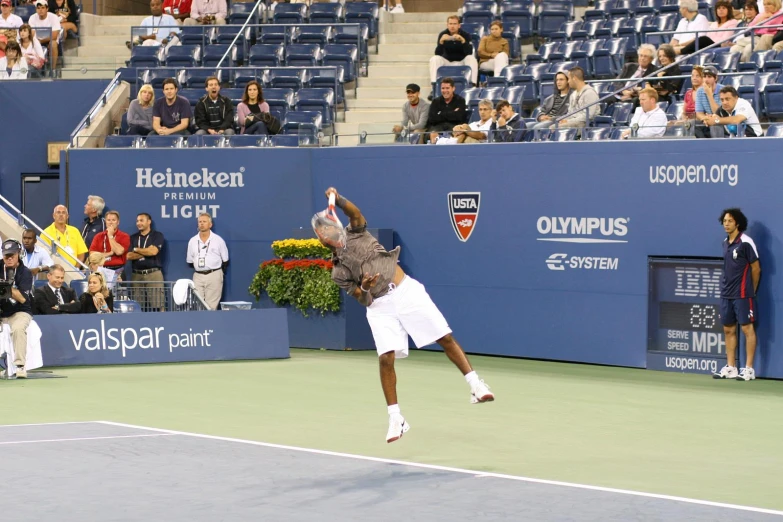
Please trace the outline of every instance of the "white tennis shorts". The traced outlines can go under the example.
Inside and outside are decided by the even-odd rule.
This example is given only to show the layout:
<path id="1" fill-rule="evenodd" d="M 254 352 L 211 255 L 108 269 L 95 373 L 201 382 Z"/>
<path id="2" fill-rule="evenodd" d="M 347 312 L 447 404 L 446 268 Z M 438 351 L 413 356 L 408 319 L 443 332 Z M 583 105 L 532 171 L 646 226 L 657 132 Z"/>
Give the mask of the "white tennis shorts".
<path id="1" fill-rule="evenodd" d="M 367 318 L 372 331 L 378 355 L 394 351 L 398 358 L 408 357 L 408 335 L 412 338 L 418 349 L 431 344 L 444 336 L 452 332 L 446 320 L 431 299 L 423 285 L 407 275 L 398 286 L 382 297 L 375 299 L 367 309 Z"/>

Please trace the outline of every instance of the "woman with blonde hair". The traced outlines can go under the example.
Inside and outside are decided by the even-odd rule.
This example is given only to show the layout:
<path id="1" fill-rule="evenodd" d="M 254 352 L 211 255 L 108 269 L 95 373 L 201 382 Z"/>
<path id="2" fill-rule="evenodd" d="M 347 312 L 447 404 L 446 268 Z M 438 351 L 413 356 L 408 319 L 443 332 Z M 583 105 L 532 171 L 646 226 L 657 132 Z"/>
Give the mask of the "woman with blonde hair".
<path id="1" fill-rule="evenodd" d="M 128 135 L 139 135 L 146 136 L 152 131 L 153 109 L 155 98 L 154 91 L 151 85 L 145 84 L 139 90 L 136 100 L 131 101 L 127 114 L 127 119 L 129 126 Z"/>
<path id="2" fill-rule="evenodd" d="M 107 288 L 105 278 L 101 272 L 94 272 L 89 275 L 88 280 L 88 289 L 80 297 L 81 309 L 81 313 L 113 313 L 113 297 L 110 290 Z"/>
<path id="3" fill-rule="evenodd" d="M 753 52 L 757 51 L 770 50 L 773 46 L 773 40 L 777 31 L 775 28 L 765 28 L 763 27 L 754 31 L 756 37 L 752 40 L 750 36 L 745 36 L 739 39 L 735 45 L 731 47 L 730 53 L 737 53 L 741 54 L 740 61 L 745 62 L 750 61 Z M 763 4 L 764 8 L 764 13 L 758 15 L 749 26 L 766 25 L 781 25 L 783 22 L 783 9 L 781 9 L 781 0 L 764 0 Z M 750 44 L 753 40 L 753 46 Z"/>
<path id="4" fill-rule="evenodd" d="M 102 274 L 107 286 L 111 290 L 113 290 L 117 276 L 116 271 L 104 267 L 105 257 L 103 253 L 94 251 L 89 254 L 87 261 L 89 273 L 97 272 Z"/>

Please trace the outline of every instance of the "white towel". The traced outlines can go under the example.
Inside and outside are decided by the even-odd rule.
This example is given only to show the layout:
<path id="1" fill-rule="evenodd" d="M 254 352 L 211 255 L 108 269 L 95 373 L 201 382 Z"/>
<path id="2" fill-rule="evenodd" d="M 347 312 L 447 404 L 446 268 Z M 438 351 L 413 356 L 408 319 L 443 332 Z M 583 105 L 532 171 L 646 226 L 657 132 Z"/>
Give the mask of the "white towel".
<path id="1" fill-rule="evenodd" d="M 27 357 L 25 370 L 34 370 L 43 367 L 41 345 L 41 339 L 42 333 L 39 327 L 35 321 L 31 320 L 27 330 Z M 8 369 L 8 373 L 11 377 L 16 374 L 16 367 L 14 364 L 15 355 L 11 335 L 10 326 L 4 325 L 0 334 L 0 356 L 6 354 L 6 361 Z"/>

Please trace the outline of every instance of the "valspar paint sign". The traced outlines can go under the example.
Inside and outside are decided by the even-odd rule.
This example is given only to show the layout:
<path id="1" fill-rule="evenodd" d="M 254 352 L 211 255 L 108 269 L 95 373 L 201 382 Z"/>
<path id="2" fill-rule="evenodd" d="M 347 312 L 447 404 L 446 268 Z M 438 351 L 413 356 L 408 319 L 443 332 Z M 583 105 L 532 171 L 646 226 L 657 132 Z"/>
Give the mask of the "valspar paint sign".
<path id="1" fill-rule="evenodd" d="M 239 190 L 245 186 L 245 167 L 241 166 L 235 169 L 224 171 L 215 171 L 205 167 L 194 171 L 182 171 L 168 166 L 165 170 L 159 170 L 148 167 L 139 167 L 135 168 L 137 189 L 154 189 L 159 198 L 160 212 L 159 217 L 165 219 L 192 219 L 205 212 L 217 219 L 220 215 L 221 207 L 219 193 L 224 189 Z"/>
<path id="2" fill-rule="evenodd" d="M 125 364 L 245 359 L 289 358 L 289 342 L 286 310 L 282 309 L 261 309 L 257 310 L 222 312 L 183 312 L 89 315 L 35 316 L 42 333 L 42 349 L 45 366 Z"/>

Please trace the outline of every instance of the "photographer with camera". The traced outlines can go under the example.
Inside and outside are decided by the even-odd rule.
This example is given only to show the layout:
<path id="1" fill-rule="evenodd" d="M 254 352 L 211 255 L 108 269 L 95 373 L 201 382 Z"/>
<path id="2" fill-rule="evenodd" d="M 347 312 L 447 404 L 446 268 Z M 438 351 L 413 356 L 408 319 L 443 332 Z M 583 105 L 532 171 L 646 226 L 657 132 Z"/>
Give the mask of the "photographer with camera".
<path id="1" fill-rule="evenodd" d="M 17 367 L 16 378 L 27 378 L 25 367 L 27 350 L 27 330 L 32 318 L 32 295 L 33 277 L 31 271 L 22 264 L 20 257 L 23 248 L 21 243 L 14 239 L 7 239 L 2 244 L 3 265 L 0 286 L 0 319 L 2 323 L 2 328 L 10 327 L 11 335 L 14 351 L 14 363 Z"/>

